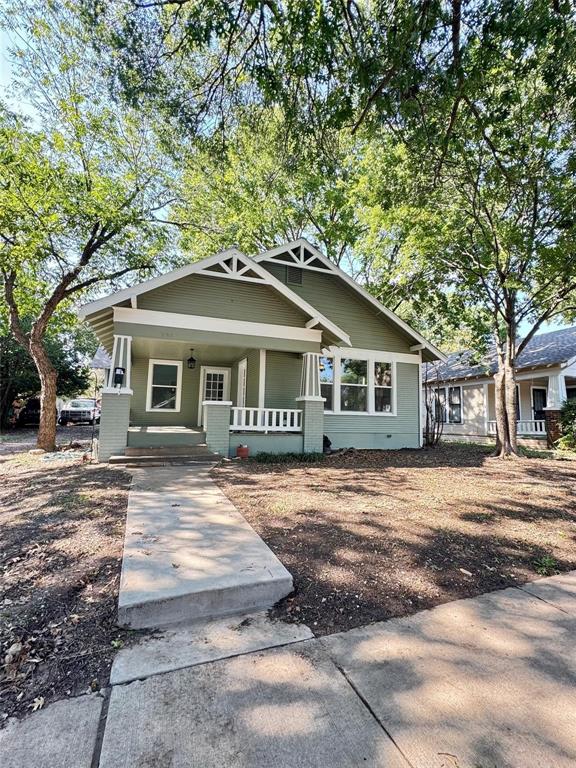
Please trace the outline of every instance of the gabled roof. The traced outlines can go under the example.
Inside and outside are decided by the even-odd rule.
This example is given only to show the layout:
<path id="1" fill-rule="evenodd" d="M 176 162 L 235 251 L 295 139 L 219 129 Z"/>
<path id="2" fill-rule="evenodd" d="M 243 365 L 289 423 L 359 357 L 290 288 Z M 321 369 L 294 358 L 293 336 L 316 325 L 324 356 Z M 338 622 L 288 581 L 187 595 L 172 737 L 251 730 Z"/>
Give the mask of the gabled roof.
<path id="1" fill-rule="evenodd" d="M 568 328 L 535 335 L 529 342 L 517 360 L 516 370 L 546 368 L 561 365 L 571 364 L 576 358 L 576 326 Z M 474 350 L 464 350 L 450 354 L 444 364 L 436 365 L 431 373 L 432 377 L 441 381 L 476 378 L 488 376 L 492 376 L 497 370 L 497 362 L 495 349 L 492 345 L 487 351 L 486 355 L 481 359 Z"/>
<path id="2" fill-rule="evenodd" d="M 254 256 L 254 262 L 270 262 L 337 275 L 348 285 L 381 313 L 385 317 L 398 327 L 414 340 L 418 349 L 428 350 L 434 358 L 443 361 L 447 359 L 446 355 L 411 327 L 397 315 L 386 307 L 352 278 L 329 259 L 305 238 L 301 238 L 292 242 L 278 246 Z"/>
<path id="3" fill-rule="evenodd" d="M 131 287 L 116 292 L 80 307 L 78 314 L 82 317 L 87 317 L 127 301 L 134 301 L 137 296 L 191 275 L 200 275 L 258 283 L 272 288 L 310 317 L 317 325 L 321 325 L 335 337 L 349 347 L 351 343 L 347 333 L 305 301 L 258 263 L 235 248 L 232 248 L 202 260 L 179 268 Z"/>

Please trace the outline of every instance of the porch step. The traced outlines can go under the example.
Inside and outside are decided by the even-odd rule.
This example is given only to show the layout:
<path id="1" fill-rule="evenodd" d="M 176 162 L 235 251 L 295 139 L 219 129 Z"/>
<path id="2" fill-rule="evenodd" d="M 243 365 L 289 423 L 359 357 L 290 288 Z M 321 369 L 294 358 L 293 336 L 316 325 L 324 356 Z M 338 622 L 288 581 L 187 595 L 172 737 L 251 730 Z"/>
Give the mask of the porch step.
<path id="1" fill-rule="evenodd" d="M 207 447 L 206 442 L 195 445 L 180 445 L 152 447 L 139 447 L 127 446 L 124 453 L 128 457 L 155 456 L 159 457 L 174 456 L 178 456 L 189 457 L 211 453 Z"/>
<path id="2" fill-rule="evenodd" d="M 187 427 L 176 426 L 170 427 L 133 426 L 128 428 L 127 439 L 127 445 L 131 448 L 174 448 L 178 447 L 187 448 L 205 444 L 206 436 L 204 431 Z"/>
<path id="3" fill-rule="evenodd" d="M 206 449 L 197 453 L 172 453 L 168 452 L 159 454 L 153 453 L 147 453 L 143 455 L 119 455 L 111 456 L 108 461 L 109 464 L 120 465 L 131 467 L 186 465 L 214 463 L 222 458 Z"/>
<path id="4" fill-rule="evenodd" d="M 214 618 L 268 608 L 293 590 L 291 575 L 213 481 L 206 467 L 152 469 L 135 473 L 129 496 L 118 613 L 118 623 L 137 629 L 163 626 L 185 621 Z"/>

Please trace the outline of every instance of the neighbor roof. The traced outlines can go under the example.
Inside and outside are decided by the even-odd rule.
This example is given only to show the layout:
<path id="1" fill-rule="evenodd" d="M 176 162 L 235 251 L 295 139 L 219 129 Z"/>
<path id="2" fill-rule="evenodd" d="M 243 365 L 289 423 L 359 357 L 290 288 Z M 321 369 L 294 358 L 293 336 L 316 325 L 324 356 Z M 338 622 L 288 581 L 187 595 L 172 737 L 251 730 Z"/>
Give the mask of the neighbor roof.
<path id="1" fill-rule="evenodd" d="M 576 326 L 536 335 L 529 342 L 517 360 L 516 370 L 544 368 L 564 364 L 572 361 L 576 356 Z M 434 365 L 433 370 L 433 377 L 441 381 L 450 380 L 475 378 L 493 375 L 497 370 L 497 362 L 495 349 L 492 345 L 482 360 L 474 350 L 467 350 L 451 353 L 445 363 Z"/>
<path id="2" fill-rule="evenodd" d="M 100 345 L 97 350 L 90 364 L 91 369 L 109 369 L 111 366 L 111 360 L 110 356 L 104 347 Z"/>

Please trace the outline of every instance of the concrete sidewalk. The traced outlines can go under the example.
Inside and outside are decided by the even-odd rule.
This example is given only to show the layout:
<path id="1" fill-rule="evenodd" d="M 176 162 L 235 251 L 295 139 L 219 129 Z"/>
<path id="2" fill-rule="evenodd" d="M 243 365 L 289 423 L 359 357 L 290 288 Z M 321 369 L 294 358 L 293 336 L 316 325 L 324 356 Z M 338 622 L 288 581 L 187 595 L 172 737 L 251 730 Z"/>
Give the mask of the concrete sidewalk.
<path id="1" fill-rule="evenodd" d="M 384 622 L 350 632 L 240 656 L 161 675 L 113 689 L 99 768 L 139 768 L 143 765 L 200 768 L 345 768 L 362 765 L 390 768 L 574 768 L 576 760 L 576 572 L 467 600 L 455 601 L 407 618 Z"/>
<path id="2" fill-rule="evenodd" d="M 8 768 L 77 768 L 82 765 L 103 768 L 354 768 L 365 765 L 380 768 L 572 768 L 576 763 L 576 580 L 575 572 L 471 599 L 453 602 L 404 618 L 381 623 L 340 634 L 247 653 L 240 643 L 237 656 L 215 660 L 112 687 L 107 714 L 96 740 L 99 710 L 80 712 L 86 760 L 79 760 L 77 750 L 65 749 L 70 737 L 63 716 L 70 720 L 70 700 L 63 709 L 57 704 L 0 733 L 0 763 Z"/>
<path id="3" fill-rule="evenodd" d="M 269 607 L 292 591 L 292 576 L 222 492 L 209 475 L 210 465 L 135 469 L 129 497 L 118 611 L 119 623 L 134 628 L 158 627 L 177 622 L 236 614 Z"/>

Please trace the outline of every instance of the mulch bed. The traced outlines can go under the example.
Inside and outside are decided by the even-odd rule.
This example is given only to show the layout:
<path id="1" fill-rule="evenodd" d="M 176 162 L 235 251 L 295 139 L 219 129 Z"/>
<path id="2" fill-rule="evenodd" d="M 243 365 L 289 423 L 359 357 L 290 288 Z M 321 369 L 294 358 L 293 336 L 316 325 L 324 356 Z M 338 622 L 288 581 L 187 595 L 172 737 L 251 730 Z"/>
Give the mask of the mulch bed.
<path id="1" fill-rule="evenodd" d="M 0 463 L 0 537 L 3 545 L 0 557 L 1 578 L 0 605 L 0 725 L 8 716 L 21 715 L 59 698 L 97 690 L 108 683 L 110 666 L 114 655 L 130 634 L 115 626 L 120 569 L 130 475 L 122 471 L 78 461 L 43 461 L 39 455 L 4 455 Z"/>
<path id="2" fill-rule="evenodd" d="M 275 614 L 286 620 L 306 623 L 318 636 L 416 612 L 449 601 L 515 585 L 549 574 L 576 568 L 576 462 L 537 458 L 505 460 L 492 458 L 483 446 L 446 444 L 434 449 L 415 451 L 354 451 L 329 457 L 313 465 L 259 464 L 253 461 L 221 464 L 214 472 L 217 482 L 294 576 L 296 593 L 276 607 Z"/>

